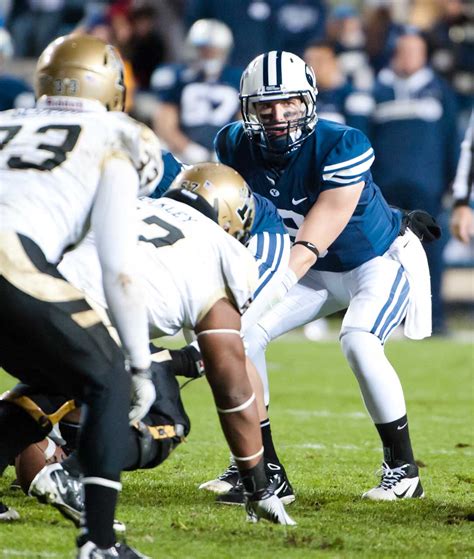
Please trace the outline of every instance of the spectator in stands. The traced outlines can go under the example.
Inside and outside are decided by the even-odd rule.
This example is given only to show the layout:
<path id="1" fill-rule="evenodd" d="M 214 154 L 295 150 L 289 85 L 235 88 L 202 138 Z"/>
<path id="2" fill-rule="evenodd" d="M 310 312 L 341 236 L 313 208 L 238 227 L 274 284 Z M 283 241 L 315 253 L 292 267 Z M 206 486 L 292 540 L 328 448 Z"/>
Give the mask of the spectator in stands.
<path id="1" fill-rule="evenodd" d="M 451 217 L 451 231 L 454 237 L 467 245 L 474 236 L 474 216 L 472 208 L 470 206 L 474 183 L 474 159 L 473 155 L 474 145 L 474 110 L 472 110 L 469 125 L 466 131 L 465 136 L 461 145 L 461 153 L 453 186 L 453 209 Z"/>
<path id="2" fill-rule="evenodd" d="M 394 51 L 397 39 L 403 32 L 401 25 L 395 22 L 392 13 L 392 7 L 385 2 L 379 4 L 368 8 L 365 13 L 366 43 L 366 48 L 369 58 L 370 64 L 376 73 L 389 64 Z"/>
<path id="3" fill-rule="evenodd" d="M 376 157 L 373 167 L 374 178 L 389 203 L 407 209 L 421 208 L 436 216 L 440 215 L 442 196 L 447 190 L 455 174 L 458 152 L 455 97 L 452 89 L 427 66 L 427 48 L 425 40 L 418 34 L 405 34 L 398 39 L 391 65 L 380 72 L 375 83 L 374 92 L 375 107 L 372 119 L 371 138 Z M 443 334 L 446 330 L 444 312 L 441 294 L 441 281 L 443 269 L 442 252 L 444 244 L 440 242 L 425 246 L 430 267 L 432 286 L 433 334 Z"/>
<path id="4" fill-rule="evenodd" d="M 427 37 L 431 52 L 431 59 L 434 69 L 444 77 L 449 80 L 457 95 L 459 104 L 468 112 L 467 119 L 471 108 L 474 92 L 474 40 L 473 27 L 474 5 L 466 0 L 439 0 L 441 11 L 441 16 L 429 32 Z"/>
<path id="5" fill-rule="evenodd" d="M 159 101 L 155 117 L 155 131 L 166 144 L 169 150 L 185 163 L 189 164 L 211 160 L 214 154 L 213 145 L 214 138 L 218 130 L 236 118 L 239 113 L 239 86 L 241 69 L 228 66 L 226 62 L 233 45 L 232 33 L 226 25 L 214 19 L 206 19 L 195 22 L 189 31 L 186 41 L 189 57 L 189 63 L 159 66 L 152 75 L 151 86 Z"/>
<path id="6" fill-rule="evenodd" d="M 271 50 L 285 50 L 302 55 L 306 44 L 313 40 L 323 38 L 325 34 L 326 6 L 326 0 L 189 0 L 186 13 L 188 25 L 201 18 L 215 18 L 227 24 L 234 35 L 235 43 L 239 47 L 233 50 L 230 62 L 235 65 L 244 67 L 258 54 Z"/>
<path id="7" fill-rule="evenodd" d="M 155 27 L 155 18 L 157 14 L 155 7 L 149 3 L 139 7 L 130 9 L 129 17 L 131 25 L 131 35 L 128 47 L 128 51 L 133 70 L 138 86 L 143 89 L 148 89 L 150 85 L 150 79 L 153 72 L 156 67 L 164 62 L 166 57 L 165 44 L 163 39 Z"/>
<path id="8" fill-rule="evenodd" d="M 34 106 L 35 100 L 33 91 L 30 85 L 16 76 L 5 73 L 3 69 L 5 62 L 9 60 L 13 54 L 13 46 L 10 35 L 6 29 L 0 26 L 0 111 L 22 107 L 30 107 Z"/>
<path id="9" fill-rule="evenodd" d="M 344 75 L 333 44 L 327 41 L 317 41 L 308 45 L 304 54 L 304 58 L 307 64 L 312 67 L 316 75 L 318 92 L 317 99 L 317 109 L 318 117 L 354 127 L 367 133 L 368 119 L 374 105 L 372 96 L 368 93 L 358 91 L 348 81 Z"/>
<path id="10" fill-rule="evenodd" d="M 328 39 L 333 42 L 336 54 L 339 61 L 340 68 L 350 83 L 356 88 L 360 90 L 371 90 L 373 85 L 374 76 L 366 49 L 366 38 L 364 29 L 362 19 L 359 13 L 353 6 L 347 5 L 339 5 L 332 10 L 328 17 L 327 30 Z"/>
<path id="11" fill-rule="evenodd" d="M 20 57 L 37 57 L 52 40 L 71 31 L 83 15 L 84 9 L 81 2 L 72 2 L 65 0 L 13 0 L 7 26 L 12 34 L 15 56 Z"/>

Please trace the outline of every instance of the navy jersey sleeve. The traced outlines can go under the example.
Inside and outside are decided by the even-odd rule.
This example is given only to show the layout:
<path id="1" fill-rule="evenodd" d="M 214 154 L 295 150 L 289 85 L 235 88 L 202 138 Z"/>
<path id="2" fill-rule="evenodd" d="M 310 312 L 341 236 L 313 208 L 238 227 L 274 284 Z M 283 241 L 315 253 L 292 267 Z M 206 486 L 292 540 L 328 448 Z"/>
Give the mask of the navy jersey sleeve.
<path id="1" fill-rule="evenodd" d="M 179 104 L 181 87 L 179 66 L 175 64 L 168 64 L 164 65 L 161 65 L 156 68 L 151 76 L 150 85 L 153 92 L 161 102 L 176 104 Z"/>
<path id="2" fill-rule="evenodd" d="M 347 186 L 353 185 L 366 180 L 367 175 L 374 160 L 374 152 L 368 139 L 361 131 L 349 127 L 344 133 L 336 144 L 329 152 L 322 166 L 322 175 L 321 179 L 322 191 Z"/>
<path id="3" fill-rule="evenodd" d="M 280 216 L 276 207 L 271 201 L 253 192 L 255 203 L 255 213 L 254 222 L 252 226 L 251 233 L 252 236 L 263 232 L 284 234 L 287 232 L 282 219 Z"/>
<path id="4" fill-rule="evenodd" d="M 162 157 L 164 166 L 164 170 L 162 178 L 155 189 L 150 195 L 151 198 L 160 198 L 168 189 L 173 181 L 183 168 L 183 164 L 177 159 L 169 152 L 165 150 L 162 150 Z"/>
<path id="5" fill-rule="evenodd" d="M 236 138 L 241 127 L 240 122 L 234 122 L 225 126 L 218 132 L 214 141 L 214 147 L 218 160 L 222 163 L 232 167 L 234 150 L 236 143 Z"/>

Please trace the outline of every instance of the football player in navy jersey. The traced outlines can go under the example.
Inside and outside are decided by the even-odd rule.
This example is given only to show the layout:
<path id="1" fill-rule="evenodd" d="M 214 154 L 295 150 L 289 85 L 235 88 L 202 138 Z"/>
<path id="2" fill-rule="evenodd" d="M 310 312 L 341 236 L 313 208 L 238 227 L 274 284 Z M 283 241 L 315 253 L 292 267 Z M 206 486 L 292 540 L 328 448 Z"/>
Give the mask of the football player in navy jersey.
<path id="1" fill-rule="evenodd" d="M 230 29 L 222 22 L 211 19 L 202 19 L 193 24 L 187 35 L 186 44 L 191 60 L 185 64 L 171 64 L 159 66 L 152 75 L 151 87 L 159 102 L 155 117 L 155 129 L 158 135 L 186 165 L 210 160 L 214 158 L 213 142 L 215 135 L 221 127 L 235 119 L 239 111 L 239 83 L 242 69 L 229 66 L 226 62 L 233 45 L 233 38 Z"/>
<path id="2" fill-rule="evenodd" d="M 398 376 L 384 353 L 384 344 L 393 330 L 405 318 L 405 333 L 418 340 L 431 334 L 429 275 L 425 255 L 418 238 L 406 224 L 401 211 L 389 207 L 371 177 L 370 168 L 374 159 L 373 149 L 363 133 L 355 129 L 317 118 L 315 73 L 295 54 L 273 50 L 254 59 L 242 76 L 240 97 L 243 120 L 224 127 L 217 136 L 215 146 L 220 161 L 234 168 L 243 176 L 254 192 L 268 198 L 276 205 L 293 241 L 288 269 L 282 282 L 268 299 L 268 311 L 247 334 L 249 353 L 261 376 L 266 380 L 265 349 L 270 340 L 310 321 L 347 308 L 340 334 L 342 350 L 358 380 L 364 401 L 382 440 L 384 459 L 380 484 L 362 495 L 372 500 L 392 500 L 424 496 L 410 441 L 404 396 Z"/>

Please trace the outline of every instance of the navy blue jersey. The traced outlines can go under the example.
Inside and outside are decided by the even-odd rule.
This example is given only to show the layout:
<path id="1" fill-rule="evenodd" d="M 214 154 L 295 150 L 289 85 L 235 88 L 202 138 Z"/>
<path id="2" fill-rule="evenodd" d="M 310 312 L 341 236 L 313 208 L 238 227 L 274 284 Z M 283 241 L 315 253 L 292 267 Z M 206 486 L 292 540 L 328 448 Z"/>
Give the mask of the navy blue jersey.
<path id="1" fill-rule="evenodd" d="M 160 101 L 178 106 L 180 130 L 193 141 L 212 151 L 214 137 L 220 128 L 235 119 L 240 107 L 239 100 L 240 69 L 227 66 L 223 69 L 219 77 L 213 80 L 206 79 L 203 73 L 190 66 L 179 64 L 171 64 L 157 67 L 152 76 L 151 81 L 152 89 Z"/>
<path id="2" fill-rule="evenodd" d="M 305 217 L 317 200 L 320 193 L 326 190 L 356 184 L 362 181 L 365 183 L 359 202 L 348 224 L 326 253 L 318 258 L 314 269 L 337 272 L 350 270 L 385 252 L 399 233 L 401 221 L 401 213 L 389 207 L 371 176 L 370 167 L 374 159 L 373 150 L 363 132 L 325 120 L 318 120 L 315 132 L 304 141 L 293 153 L 283 169 L 270 168 L 247 136 L 242 122 L 233 123 L 223 128 L 217 136 L 215 147 L 220 161 L 236 169 L 245 179 L 253 191 L 271 200 L 276 205 L 293 240 Z"/>
<path id="3" fill-rule="evenodd" d="M 29 108 L 34 105 L 34 95 L 31 87 L 25 82 L 15 76 L 5 75 L 0 75 L 0 111 L 9 110 L 15 108 L 19 108 L 24 107 Z"/>
<path id="4" fill-rule="evenodd" d="M 186 20 L 189 25 L 202 18 L 215 18 L 227 24 L 233 32 L 235 48 L 231 51 L 231 64 L 246 66 L 256 55 L 272 50 L 285 50 L 302 56 L 305 46 L 311 41 L 324 37 L 326 18 L 326 2 L 322 0 L 187 0 L 185 10 Z"/>
<path id="5" fill-rule="evenodd" d="M 365 133 L 368 129 L 368 117 L 373 107 L 373 101 L 370 95 L 364 92 L 357 91 L 348 81 L 338 86 L 330 89 L 319 89 L 317 99 L 317 113 L 319 118 L 329 120 L 357 128 Z"/>
<path id="6" fill-rule="evenodd" d="M 160 198 L 168 189 L 173 181 L 184 167 L 182 163 L 172 155 L 169 151 L 161 150 L 164 168 L 163 175 L 160 181 L 153 192 L 150 195 L 151 198 Z"/>
<path id="7" fill-rule="evenodd" d="M 287 232 L 282 220 L 274 204 L 265 198 L 254 193 L 255 207 L 255 213 L 254 222 L 251 231 L 252 236 L 262 233 L 271 233 L 284 234 Z M 164 166 L 163 176 L 160 182 L 150 196 L 152 198 L 160 198 L 168 189 L 175 178 L 185 166 L 169 152 L 162 149 L 162 155 Z"/>
<path id="8" fill-rule="evenodd" d="M 417 206 L 432 212 L 438 211 L 442 195 L 455 175 L 459 144 L 456 125 L 456 113 L 454 93 L 444 81 L 437 77 L 431 69 L 424 68 L 408 78 L 398 78 L 392 70 L 387 68 L 379 74 L 374 90 L 375 108 L 372 119 L 371 137 L 377 157 L 373 170 L 374 176 L 389 201 L 411 209 Z M 422 202 L 427 198 L 426 194 L 436 202 L 428 207 Z"/>

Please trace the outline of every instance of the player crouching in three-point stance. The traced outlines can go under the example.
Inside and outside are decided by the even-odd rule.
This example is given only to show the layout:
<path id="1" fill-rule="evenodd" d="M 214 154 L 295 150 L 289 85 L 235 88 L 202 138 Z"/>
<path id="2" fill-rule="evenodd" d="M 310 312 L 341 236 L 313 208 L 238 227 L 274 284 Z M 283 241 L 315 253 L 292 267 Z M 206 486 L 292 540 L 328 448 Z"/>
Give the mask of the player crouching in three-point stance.
<path id="1" fill-rule="evenodd" d="M 365 499 L 392 500 L 422 496 L 423 492 L 410 442 L 404 397 L 399 378 L 384 353 L 384 342 L 405 317 L 405 332 L 410 337 L 418 339 L 431 335 L 431 324 L 429 275 L 424 251 L 414 231 L 426 240 L 437 227 L 426 214 L 404 217 L 403 212 L 388 206 L 369 171 L 375 155 L 367 138 L 358 130 L 316 118 L 316 80 L 313 71 L 297 56 L 289 52 L 273 51 L 256 57 L 249 65 L 242 76 L 240 93 L 243 121 L 230 124 L 218 133 L 215 144 L 219 160 L 237 170 L 245 179 L 253 191 L 274 201 L 294 243 L 290 253 L 289 268 L 282 283 L 268 302 L 269 310 L 246 335 L 249 346 L 249 356 L 254 362 L 266 386 L 267 376 L 264 352 L 269 341 L 284 333 L 316 319 L 347 308 L 340 335 L 343 352 L 357 378 L 367 408 L 382 440 L 384 460 L 381 484 L 364 494 Z"/>
<path id="2" fill-rule="evenodd" d="M 237 172 L 221 164 L 210 163 L 193 166 L 177 176 L 171 188 L 162 198 L 155 200 L 145 198 L 138 202 L 138 220 L 139 240 L 137 267 L 143 287 L 151 338 L 175 334 L 182 328 L 194 330 L 199 341 L 208 381 L 211 386 L 223 431 L 235 460 L 245 489 L 247 513 L 252 522 L 262 518 L 281 524 L 294 524 L 275 493 L 277 482 L 269 481 L 265 472 L 262 441 L 256 402 L 245 368 L 245 353 L 241 337 L 241 316 L 251 301 L 258 275 L 255 259 L 243 244 L 248 240 L 254 217 L 254 200 L 245 182 Z M 100 271 L 92 239 L 87 239 L 75 250 L 65 256 L 59 267 L 62 274 L 102 308 L 108 304 L 102 290 Z M 30 492 L 41 498 L 42 491 L 38 479 L 33 481 Z M 126 464 L 127 469 L 136 465 L 136 460 Z M 145 420 L 150 426 L 150 417 Z"/>
<path id="3" fill-rule="evenodd" d="M 160 145 L 150 130 L 122 113 L 125 95 L 122 61 L 114 48 L 94 38 L 69 36 L 60 38 L 49 45 L 38 60 L 35 76 L 37 106 L 32 109 L 0 113 L 0 364 L 12 375 L 43 393 L 61 394 L 81 402 L 85 411 L 80 433 L 79 454 L 84 473 L 85 511 L 81 533 L 77 541 L 79 558 L 139 558 L 143 556 L 126 545 L 115 543 L 113 522 L 126 446 L 129 417 L 134 422 L 145 415 L 154 400 L 155 392 L 148 371 L 150 363 L 146 310 L 134 265 L 137 239 L 134 217 L 136 197 L 141 186 L 144 193 L 153 190 L 162 173 Z M 65 280 L 56 267 L 64 252 L 81 241 L 90 225 L 94 233 L 105 293 L 111 315 L 130 365 L 130 371 L 121 350 L 82 293 Z M 44 438 L 46 429 L 13 400 L 0 402 L 0 473 L 26 445 Z"/>

